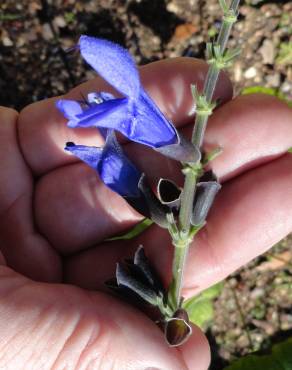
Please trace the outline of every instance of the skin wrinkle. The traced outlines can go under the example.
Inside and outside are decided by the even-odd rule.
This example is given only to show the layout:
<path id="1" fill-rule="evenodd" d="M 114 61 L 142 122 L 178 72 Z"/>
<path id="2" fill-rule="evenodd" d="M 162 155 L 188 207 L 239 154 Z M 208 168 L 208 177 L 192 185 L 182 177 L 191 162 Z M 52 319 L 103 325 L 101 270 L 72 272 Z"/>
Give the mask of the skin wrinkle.
<path id="1" fill-rule="evenodd" d="M 0 228 L 1 232 L 1 238 L 2 242 L 1 249 L 9 265 L 12 266 L 22 272 L 27 271 L 31 266 L 35 266 L 35 272 L 39 275 L 45 275 L 45 273 L 51 273 L 52 269 L 46 265 L 43 267 L 38 265 L 43 258 L 43 254 L 46 250 L 47 254 L 46 257 L 54 261 L 53 269 L 60 277 L 60 271 L 57 270 L 60 268 L 59 262 L 60 264 L 59 258 L 42 237 L 37 240 L 34 236 L 33 238 L 34 232 L 30 223 L 32 217 L 28 215 L 24 220 L 18 212 L 23 206 L 23 202 L 19 201 L 24 200 L 26 205 L 26 199 L 18 199 L 18 204 L 14 204 L 12 208 L 9 209 L 9 213 L 7 213 L 5 219 L 2 219 L 2 224 Z M 38 248 L 32 258 L 27 257 L 34 248 L 37 241 L 38 241 Z M 11 249 L 10 245 L 14 245 L 14 249 Z M 17 255 L 14 251 L 17 250 Z"/>
<path id="2" fill-rule="evenodd" d="M 10 364 L 19 358 L 19 354 L 23 353 L 25 349 L 28 345 L 27 341 L 23 335 L 23 330 L 20 332 L 14 329 L 19 326 L 14 323 L 14 327 L 10 327 L 10 332 L 12 331 L 12 337 L 10 337 L 8 342 L 3 346 L 2 344 L 1 349 L 1 351 L 6 357 L 3 361 L 5 361 L 6 364 Z M 11 356 L 7 358 L 8 353 L 11 353 Z M 13 291 L 13 292 L 15 296 L 17 292 Z M 6 333 L 2 331 L 2 336 Z M 5 349 L 7 348 L 5 347 L 9 348 L 9 351 Z M 20 320 L 20 318 L 18 318 L 18 323 Z M 23 326 L 22 324 L 22 329 L 24 329 Z M 4 367 L 5 369 L 9 367 Z M 1 367 L 1 363 L 0 361 L 0 365 Z M 3 304 L 2 301 L 1 304 Z M 9 368 L 11 368 L 10 365 Z M 13 329 L 15 330 L 14 332 Z"/>
<path id="3" fill-rule="evenodd" d="M 66 352 L 66 347 L 68 347 L 68 345 L 70 349 L 70 344 L 69 344 L 72 338 L 76 332 L 78 326 L 80 322 L 80 314 L 78 314 L 75 319 L 73 323 L 70 320 L 70 323 L 71 329 L 63 343 L 60 349 L 58 349 L 58 352 L 54 361 L 50 366 L 50 367 L 52 370 L 56 370 L 59 368 L 60 364 L 57 363 L 60 362 L 62 363 L 62 358 Z M 63 366 L 68 366 L 68 364 L 67 364 Z"/>
<path id="4" fill-rule="evenodd" d="M 11 191 L 11 186 L 10 188 L 10 192 L 4 190 L 4 193 L 1 197 L 1 203 L 5 199 L 7 204 L 1 205 L 0 214 L 2 215 L 22 194 L 29 193 L 31 189 L 30 175 L 28 169 L 22 160 L 21 152 L 19 150 L 17 144 L 18 144 L 17 135 L 17 126 L 16 124 L 18 115 L 16 111 L 10 109 L 9 113 L 13 113 L 14 119 L 9 122 L 5 122 L 5 118 L 6 117 L 2 118 L 1 127 L 1 135 L 8 136 L 1 147 L 2 148 L 4 147 L 5 152 L 5 156 L 7 156 L 8 160 L 4 161 L 6 166 L 11 168 L 15 164 L 18 168 L 21 160 L 20 169 L 22 173 L 22 177 L 19 181 L 23 181 L 22 178 L 26 178 L 26 179 L 29 184 L 28 188 L 20 194 L 18 194 L 19 186 L 15 186 L 17 183 L 17 177 L 13 184 L 13 188 L 15 188 L 12 199 L 6 200 Z M 9 187 L 9 184 L 4 183 L 4 188 Z M 17 156 L 17 160 L 12 159 L 14 154 Z M 4 109 L 0 107 L 0 113 Z M 1 184 L 1 190 L 3 189 L 3 184 Z M 7 132 L 5 135 L 5 128 Z"/>
<path id="5" fill-rule="evenodd" d="M 32 179 L 29 170 L 24 161 L 18 144 L 17 127 L 16 123 L 18 116 L 16 112 L 8 109 L 0 108 L 1 120 L 1 136 L 7 137 L 2 143 L 1 148 L 4 152 L 6 160 L 2 162 L 2 172 L 6 175 L 1 178 L 1 189 L 3 192 L 0 197 L 1 201 L 1 240 L 1 250 L 6 260 L 10 265 L 15 266 L 22 264 L 26 266 L 23 272 L 26 271 L 31 262 L 27 261 L 25 257 L 25 250 L 20 246 L 26 243 L 24 242 L 28 233 L 32 233 L 33 227 L 32 223 L 31 208 L 32 201 L 31 197 L 32 189 Z M 18 256 L 15 256 L 11 247 L 11 243 L 18 245 Z M 15 227 L 12 233 L 7 232 L 13 223 Z M 19 172 L 18 176 L 13 176 L 13 172 Z M 44 243 L 43 247 L 46 248 L 49 246 Z"/>
<path id="6" fill-rule="evenodd" d="M 43 311 L 41 321 L 45 321 L 44 325 L 42 325 L 41 330 L 45 334 L 44 338 L 47 337 L 46 342 L 43 346 L 45 350 L 45 348 L 55 348 L 54 353 L 51 357 L 51 362 L 52 360 L 54 365 L 57 361 L 57 360 L 61 355 L 66 347 L 71 337 L 75 335 L 76 325 L 77 327 L 80 320 L 80 313 L 76 309 L 71 314 L 70 308 L 65 310 L 60 307 L 59 310 L 55 309 L 54 311 L 54 303 L 52 302 Z M 61 329 L 58 330 L 63 333 L 65 328 L 69 328 L 70 326 L 70 331 L 67 330 L 66 337 L 60 336 L 58 342 L 54 334 L 50 329 L 54 327 L 58 327 L 58 322 L 62 322 Z M 48 361 L 45 355 L 43 360 L 42 365 L 48 365 Z M 64 316 L 64 320 L 61 320 L 60 316 Z M 50 364 L 50 369 L 54 368 L 52 364 Z M 44 368 L 40 366 L 40 360 L 39 363 L 38 368 Z M 69 352 L 69 354 L 72 353 L 72 348 Z M 53 316 L 52 313 L 52 307 L 53 309 Z M 57 343 L 61 341 L 63 343 Z"/>
<path id="7" fill-rule="evenodd" d="M 79 357 L 78 361 L 76 365 L 76 369 L 81 369 L 81 364 L 84 367 L 89 368 L 87 367 L 91 364 L 89 363 L 87 366 L 84 362 L 84 357 L 85 359 L 87 355 L 86 352 L 87 352 L 92 348 L 90 347 L 94 347 L 94 348 L 98 346 L 97 342 L 98 343 L 97 339 L 100 335 L 101 328 L 96 329 L 95 325 L 91 330 L 91 334 L 89 335 L 87 343 L 84 345 Z M 96 362 L 96 359 L 93 359 L 89 362 Z"/>

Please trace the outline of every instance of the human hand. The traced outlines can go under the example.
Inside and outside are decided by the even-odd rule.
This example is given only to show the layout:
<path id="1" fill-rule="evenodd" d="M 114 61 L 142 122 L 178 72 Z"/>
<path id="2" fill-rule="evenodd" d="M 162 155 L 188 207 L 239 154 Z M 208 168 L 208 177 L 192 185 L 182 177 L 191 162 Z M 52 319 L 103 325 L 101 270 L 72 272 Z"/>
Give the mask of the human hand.
<path id="1" fill-rule="evenodd" d="M 142 218 L 121 198 L 103 185 L 94 171 L 62 150 L 67 140 L 88 145 L 102 145 L 102 139 L 95 129 L 69 129 L 54 106 L 55 98 L 30 105 L 19 114 L 3 107 L 0 111 L 0 163 L 1 169 L 0 192 L 0 249 L 3 255 L 0 270 L 0 323 L 1 329 L 0 352 L 0 367 L 7 369 L 111 368 L 124 369 L 207 369 L 209 361 L 209 349 L 204 335 L 195 326 L 191 339 L 178 349 L 167 347 L 161 332 L 147 317 L 133 308 L 95 289 L 102 290 L 104 281 L 113 276 L 116 262 L 132 254 L 139 244 L 143 244 L 148 256 L 166 283 L 170 282 L 172 249 L 168 234 L 154 225 L 137 238 L 127 242 L 104 242 L 105 239 L 125 231 Z M 190 250 L 183 294 L 186 298 L 218 281 L 271 246 L 292 229 L 292 176 L 290 155 L 284 153 L 291 146 L 292 130 L 292 114 L 290 109 L 273 97 L 254 95 L 239 97 L 231 101 L 231 84 L 223 75 L 216 94 L 224 103 L 212 116 L 206 133 L 205 148 L 223 147 L 223 153 L 212 162 L 212 168 L 224 184 L 209 215 L 207 225 L 199 234 Z M 189 113 L 192 106 L 190 83 L 202 85 L 207 67 L 203 62 L 183 58 L 150 64 L 140 70 L 145 86 L 161 108 L 184 133 L 191 132 L 193 120 Z M 153 181 L 160 177 L 180 178 L 179 165 L 144 147 L 129 142 L 124 148 L 131 158 Z M 97 78 L 78 87 L 65 97 L 79 99 L 88 92 L 104 90 L 106 84 Z"/>

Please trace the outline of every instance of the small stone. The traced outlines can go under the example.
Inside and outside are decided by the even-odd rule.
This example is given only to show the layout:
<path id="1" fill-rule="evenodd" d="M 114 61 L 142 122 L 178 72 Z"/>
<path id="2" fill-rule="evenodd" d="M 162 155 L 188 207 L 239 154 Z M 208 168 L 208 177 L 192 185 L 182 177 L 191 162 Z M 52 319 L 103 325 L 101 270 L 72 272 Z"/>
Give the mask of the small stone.
<path id="1" fill-rule="evenodd" d="M 13 42 L 8 36 L 4 36 L 2 39 L 2 42 L 4 46 L 8 47 L 13 46 Z"/>
<path id="2" fill-rule="evenodd" d="M 51 29 L 49 24 L 48 23 L 44 23 L 42 29 L 42 34 L 44 39 L 48 41 L 52 39 L 53 39 L 54 36 Z"/>
<path id="3" fill-rule="evenodd" d="M 66 27 L 67 24 L 65 18 L 62 16 L 59 15 L 57 16 L 53 19 L 53 24 L 58 28 L 62 28 Z"/>
<path id="4" fill-rule="evenodd" d="M 177 14 L 179 13 L 180 9 L 175 3 L 171 2 L 167 5 L 167 10 L 170 12 Z"/>
<path id="5" fill-rule="evenodd" d="M 274 73 L 276 74 L 268 75 L 266 78 L 268 86 L 273 87 L 279 87 L 280 83 L 280 74 L 278 73 Z"/>
<path id="6" fill-rule="evenodd" d="M 186 24 L 178 25 L 175 30 L 174 37 L 179 40 L 184 40 L 188 38 L 194 33 L 197 31 L 197 26 L 196 28 L 193 24 L 187 23 Z"/>
<path id="7" fill-rule="evenodd" d="M 272 41 L 268 39 L 267 39 L 262 43 L 264 44 L 260 47 L 259 52 L 262 56 L 264 65 L 265 64 L 273 64 L 275 59 L 275 49 L 274 45 Z"/>
<path id="8" fill-rule="evenodd" d="M 255 67 L 251 67 L 247 69 L 244 73 L 244 77 L 247 79 L 251 79 L 255 77 L 256 77 L 257 73 L 257 69 Z"/>
<path id="9" fill-rule="evenodd" d="M 287 81 L 285 81 L 281 86 L 281 91 L 284 93 L 291 93 L 292 89 L 292 83 L 291 83 Z"/>
<path id="10" fill-rule="evenodd" d="M 235 82 L 240 82 L 242 78 L 242 66 L 241 62 L 237 61 L 234 64 L 234 70 L 233 68 L 234 78 Z"/>
<path id="11" fill-rule="evenodd" d="M 22 36 L 21 36 L 17 39 L 16 46 L 19 48 L 25 45 L 26 43 L 26 38 L 25 38 Z"/>
<path id="12" fill-rule="evenodd" d="M 30 29 L 27 34 L 26 36 L 28 41 L 36 41 L 38 36 L 36 31 L 34 29 Z"/>
<path id="13" fill-rule="evenodd" d="M 253 289 L 250 294 L 250 298 L 255 299 L 257 299 L 264 296 L 265 294 L 265 290 L 262 288 L 257 287 Z"/>

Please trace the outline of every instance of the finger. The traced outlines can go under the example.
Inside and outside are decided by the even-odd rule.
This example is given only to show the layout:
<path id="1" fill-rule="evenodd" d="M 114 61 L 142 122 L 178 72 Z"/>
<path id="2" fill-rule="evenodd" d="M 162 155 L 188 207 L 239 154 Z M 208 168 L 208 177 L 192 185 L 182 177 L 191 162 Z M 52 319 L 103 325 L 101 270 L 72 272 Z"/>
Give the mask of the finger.
<path id="1" fill-rule="evenodd" d="M 131 207 L 127 206 L 123 199 L 112 193 L 99 181 L 96 172 L 79 163 L 53 171 L 43 177 L 36 187 L 35 208 L 38 227 L 61 253 L 69 254 L 91 246 L 118 233 L 122 233 L 141 219 Z M 261 95 L 239 97 L 219 108 L 213 116 L 206 134 L 206 150 L 217 147 L 222 147 L 223 153 L 211 163 L 211 167 L 221 180 L 237 175 L 269 161 L 284 154 L 291 145 L 292 130 L 291 119 L 291 109 L 277 99 Z M 124 146 L 128 154 L 142 172 L 146 173 L 151 182 L 155 185 L 159 178 L 170 178 L 182 186 L 183 182 L 180 164 L 157 154 L 154 151 L 138 145 L 130 144 Z M 71 226 L 74 218 L 74 227 Z M 53 216 L 59 214 L 58 218 Z"/>
<path id="2" fill-rule="evenodd" d="M 25 159 L 35 174 L 42 174 L 55 168 L 76 160 L 64 152 L 64 144 L 68 141 L 79 142 L 85 145 L 101 145 L 103 141 L 96 129 L 71 129 L 66 127 L 66 121 L 55 107 L 56 97 L 28 106 L 21 112 L 19 120 L 19 134 L 20 142 Z M 190 114 L 193 104 L 190 87 L 191 82 L 201 88 L 207 71 L 207 63 L 191 58 L 176 58 L 150 64 L 141 68 L 141 78 L 144 85 L 164 113 L 178 126 L 186 123 L 190 118 Z M 110 91 L 109 87 L 99 77 L 79 86 L 66 95 L 65 98 L 80 99 L 89 92 L 104 90 Z M 229 79 L 222 72 L 215 94 L 215 99 L 219 98 L 223 102 L 231 98 L 232 94 L 232 88 Z"/>
<path id="3" fill-rule="evenodd" d="M 56 249 L 63 254 L 71 254 L 83 248 L 87 248 L 96 244 L 97 241 L 103 240 L 117 233 L 122 233 L 125 229 L 130 228 L 136 223 L 142 220 L 142 216 L 127 204 L 125 200 L 105 186 L 97 176 L 95 171 L 81 163 L 78 163 L 54 170 L 39 180 L 36 186 L 35 195 L 34 211 L 39 229 Z"/>
<path id="4" fill-rule="evenodd" d="M 212 168 L 223 182 L 244 172 L 275 159 L 286 153 L 291 146 L 292 122 L 292 110 L 287 104 L 272 96 L 261 94 L 253 94 L 238 97 L 225 106 L 220 107 L 216 113 L 212 117 L 207 129 L 204 150 L 208 151 L 217 147 L 222 148 L 222 152 L 211 164 Z"/>
<path id="5" fill-rule="evenodd" d="M 1 175 L 0 180 L 0 249 L 8 265 L 27 275 L 41 280 L 54 281 L 61 279 L 60 263 L 59 258 L 56 253 L 47 242 L 47 241 L 36 234 L 32 220 L 32 211 L 31 207 L 32 199 L 32 178 L 19 150 L 17 141 L 16 128 L 17 112 L 6 108 L 0 108 L 0 171 Z"/>
<path id="6" fill-rule="evenodd" d="M 190 249 L 186 268 L 184 296 L 188 297 L 224 278 L 232 272 L 269 248 L 289 233 L 292 229 L 292 160 L 289 154 L 258 168 L 254 169 L 224 184 L 222 189 L 217 198 L 209 216 L 207 224 L 203 230 L 199 233 Z M 155 226 L 153 226 L 137 238 L 124 243 L 124 250 L 119 242 L 105 243 L 68 259 L 65 268 L 65 279 L 69 282 L 91 289 L 103 289 L 103 282 L 114 276 L 116 261 L 132 256 L 138 245 L 143 244 L 150 259 L 162 276 L 166 285 L 171 281 L 171 265 L 173 250 L 168 233 Z"/>
<path id="7" fill-rule="evenodd" d="M 187 369 L 191 370 L 198 369 L 208 369 L 211 361 L 211 357 L 210 353 L 209 344 L 206 337 L 198 327 L 192 324 L 192 335 L 187 342 L 182 345 L 178 349 L 182 356 L 187 366 Z M 202 356 L 197 356 L 200 352 Z M 197 350 L 194 352 L 194 348 Z"/>
<path id="8" fill-rule="evenodd" d="M 221 148 L 223 152 L 209 165 L 222 182 L 226 180 L 283 155 L 291 147 L 292 127 L 292 111 L 287 104 L 274 97 L 261 94 L 252 94 L 238 97 L 218 108 L 210 118 L 204 139 L 204 151 L 209 152 L 214 149 Z M 160 177 L 169 177 L 175 180 L 182 178 L 179 164 L 162 156 L 158 157 L 155 152 L 138 145 L 128 144 L 124 148 L 139 169 L 157 181 Z M 187 136 L 191 138 L 192 125 L 188 125 L 182 132 Z"/>
<path id="9" fill-rule="evenodd" d="M 194 368 L 186 366 L 197 362 L 196 370 L 206 370 L 209 357 L 209 348 L 203 334 L 195 330 L 194 335 L 190 340 L 194 346 L 191 354 L 187 344 L 180 350 L 170 348 L 166 345 L 163 334 L 158 327 L 145 316 L 131 307 L 103 294 L 83 291 L 75 287 L 59 285 L 36 283 L 17 274 L 5 267 L 0 267 L 0 283 L 0 323 L 1 329 L 0 350 L 2 354 L 0 361 L 0 367 L 7 369 L 18 369 L 20 363 L 25 363 L 27 368 L 48 369 L 82 368 L 105 369 L 113 368 L 122 370 L 126 370 L 131 368 L 144 370 L 149 369 L 187 370 Z"/>
<path id="10" fill-rule="evenodd" d="M 0 253 L 0 265 L 6 265 L 6 261 L 1 251 Z"/>

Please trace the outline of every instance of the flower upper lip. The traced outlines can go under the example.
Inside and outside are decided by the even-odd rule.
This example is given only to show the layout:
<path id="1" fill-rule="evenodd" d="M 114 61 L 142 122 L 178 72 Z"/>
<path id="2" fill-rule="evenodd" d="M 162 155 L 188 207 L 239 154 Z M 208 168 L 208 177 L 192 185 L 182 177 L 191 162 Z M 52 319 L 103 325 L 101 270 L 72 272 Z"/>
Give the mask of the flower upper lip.
<path id="1" fill-rule="evenodd" d="M 112 86 L 124 96 L 123 98 L 108 97 L 95 104 L 90 104 L 86 107 L 82 107 L 76 102 L 68 100 L 59 100 L 56 105 L 69 120 L 68 127 L 104 127 L 117 130 L 127 137 L 131 140 L 154 148 L 158 148 L 167 145 L 177 144 L 180 141 L 176 130 L 172 123 L 166 118 L 148 95 L 141 85 L 137 68 L 130 54 L 122 47 L 109 41 L 86 36 L 81 36 L 79 41 L 80 51 L 83 57 L 97 72 L 102 77 Z M 103 92 L 100 94 L 107 94 Z"/>

